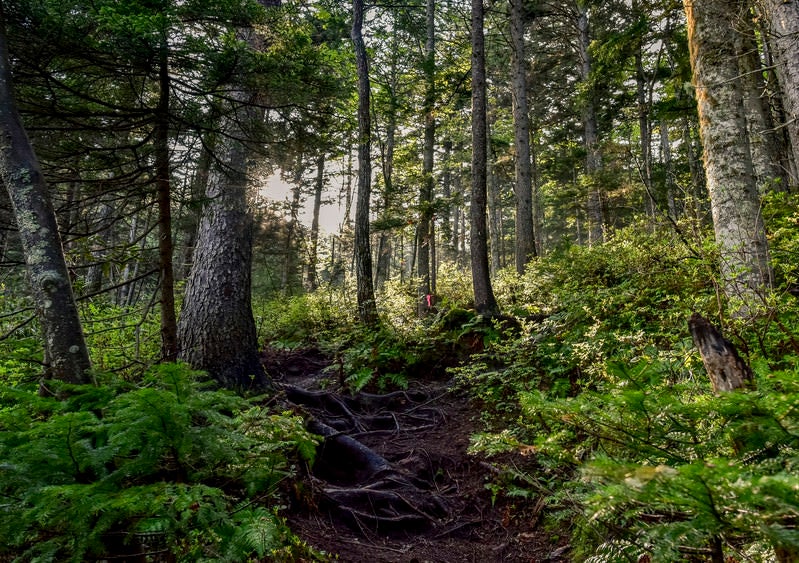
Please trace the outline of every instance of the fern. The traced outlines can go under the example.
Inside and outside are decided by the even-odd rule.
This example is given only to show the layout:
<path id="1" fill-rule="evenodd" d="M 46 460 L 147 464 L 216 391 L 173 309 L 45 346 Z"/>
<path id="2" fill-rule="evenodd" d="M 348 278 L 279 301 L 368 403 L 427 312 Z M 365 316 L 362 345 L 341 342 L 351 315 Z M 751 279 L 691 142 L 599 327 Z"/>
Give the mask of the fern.
<path id="1" fill-rule="evenodd" d="M 258 506 L 258 508 L 250 509 L 237 513 L 233 521 L 232 534 L 226 547 L 226 555 L 235 557 L 236 554 L 245 553 L 253 553 L 260 558 L 266 558 L 272 550 L 281 545 L 281 528 L 274 514 Z"/>
<path id="2" fill-rule="evenodd" d="M 353 372 L 345 378 L 344 382 L 351 391 L 356 393 L 362 390 L 374 380 L 374 372 L 373 368 L 367 367 L 363 367 Z"/>
<path id="3" fill-rule="evenodd" d="M 238 517 L 236 507 L 239 502 L 275 501 L 277 483 L 291 474 L 296 459 L 312 460 L 317 442 L 294 416 L 271 413 L 227 391 L 204 390 L 195 373 L 180 365 L 158 366 L 138 388 L 125 384 L 100 388 L 62 385 L 58 390 L 59 398 L 46 399 L 15 389 L 3 391 L 0 413 L 0 495 L 6 499 L 0 524 L 0 554 L 22 555 L 25 559 L 85 560 L 103 555 L 109 535 L 156 528 L 168 538 L 175 551 L 194 559 L 213 553 L 215 543 L 231 520 L 250 515 L 243 528 L 248 543 L 237 543 L 242 551 L 227 546 L 231 560 L 244 560 L 253 554 L 260 557 L 292 539 L 273 512 L 256 505 Z"/>

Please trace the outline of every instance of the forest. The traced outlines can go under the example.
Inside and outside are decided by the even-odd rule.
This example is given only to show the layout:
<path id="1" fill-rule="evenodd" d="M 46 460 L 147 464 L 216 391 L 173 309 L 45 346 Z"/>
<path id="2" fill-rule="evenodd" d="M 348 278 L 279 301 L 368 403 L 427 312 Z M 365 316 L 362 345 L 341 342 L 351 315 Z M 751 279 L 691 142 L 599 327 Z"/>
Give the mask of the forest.
<path id="1" fill-rule="evenodd" d="M 0 255 L 0 561 L 47 561 L 656 562 L 799 562 L 799 1 L 795 0 L 350 0 L 0 0 Z"/>

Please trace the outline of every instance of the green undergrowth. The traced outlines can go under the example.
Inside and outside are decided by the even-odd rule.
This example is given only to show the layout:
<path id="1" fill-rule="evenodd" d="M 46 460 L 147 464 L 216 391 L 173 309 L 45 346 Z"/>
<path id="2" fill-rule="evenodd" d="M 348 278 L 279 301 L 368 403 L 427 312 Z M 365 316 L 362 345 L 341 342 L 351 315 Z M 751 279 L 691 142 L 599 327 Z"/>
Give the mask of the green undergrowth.
<path id="1" fill-rule="evenodd" d="M 260 336 L 267 346 L 279 350 L 295 350 L 310 347 L 316 348 L 332 359 L 327 375 L 354 393 L 363 390 L 382 391 L 407 388 L 411 380 L 434 380 L 448 377 L 447 369 L 462 362 L 476 349 L 482 349 L 486 342 L 500 339 L 500 329 L 478 317 L 474 311 L 468 309 L 469 296 L 460 290 L 446 295 L 433 311 L 425 317 L 418 316 L 414 283 L 389 282 L 379 297 L 381 322 L 375 326 L 364 326 L 353 317 L 354 304 L 348 302 L 341 290 L 335 289 L 320 290 L 311 294 L 268 300 L 256 306 L 256 316 L 260 329 Z"/>
<path id="2" fill-rule="evenodd" d="M 160 364 L 137 384 L 109 378 L 97 387 L 47 383 L 50 396 L 40 396 L 35 389 L 22 385 L 0 387 L 0 538 L 0 557 L 25 561 L 82 561 L 137 552 L 136 537 L 154 532 L 179 561 L 245 561 L 253 558 L 278 561 L 312 560 L 317 556 L 288 530 L 280 514 L 283 504 L 280 485 L 292 479 L 300 464 L 312 462 L 317 441 L 305 431 L 301 419 L 288 413 L 270 412 L 257 401 L 206 386 L 201 376 L 178 364 Z"/>
<path id="3" fill-rule="evenodd" d="M 84 300 L 79 303 L 82 324 L 94 369 L 101 373 L 114 373 L 116 377 L 132 381 L 138 380 L 160 357 L 160 332 L 159 315 L 150 308 L 120 307 L 99 296 L 93 300 Z M 0 330 L 3 336 L 0 340 L 0 382 L 19 383 L 34 381 L 40 377 L 43 370 L 43 357 L 40 328 L 32 310 L 28 310 L 25 299 L 6 300 L 0 287 L 0 311 L 8 312 L 0 316 Z M 11 311 L 15 307 L 19 314 Z"/>
<path id="4" fill-rule="evenodd" d="M 799 466 L 799 371 L 797 301 L 795 295 L 797 236 L 788 228 L 799 216 L 779 195 L 767 205 L 777 286 L 774 292 L 753 305 L 758 314 L 746 321 L 729 319 L 718 296 L 713 246 L 700 241 L 691 247 L 671 232 L 652 234 L 628 228 L 597 248 L 568 248 L 535 262 L 521 279 L 509 275 L 500 299 L 522 319 L 519 336 L 493 341 L 468 364 L 455 370 L 455 379 L 476 398 L 484 415 L 485 431 L 472 438 L 472 453 L 495 458 L 505 471 L 489 488 L 515 503 L 542 503 L 547 527 L 559 538 L 568 529 L 574 561 L 746 561 L 796 560 L 799 550 Z M 714 395 L 686 325 L 692 312 L 699 312 L 720 327 L 755 370 L 755 390 Z"/>

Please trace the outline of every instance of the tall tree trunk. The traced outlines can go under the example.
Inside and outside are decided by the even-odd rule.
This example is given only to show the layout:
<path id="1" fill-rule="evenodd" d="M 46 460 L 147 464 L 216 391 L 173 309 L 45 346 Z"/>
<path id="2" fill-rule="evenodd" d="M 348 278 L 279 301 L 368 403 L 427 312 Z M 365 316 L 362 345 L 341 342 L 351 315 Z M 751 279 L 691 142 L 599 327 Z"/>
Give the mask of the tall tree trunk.
<path id="1" fill-rule="evenodd" d="M 442 260 L 450 260 L 454 259 L 451 247 L 452 233 L 452 214 L 454 206 L 452 203 L 452 150 L 453 146 L 451 140 L 445 140 L 443 144 L 444 153 L 442 160 L 441 189 L 442 197 L 445 203 L 444 207 L 441 212 L 441 226 L 439 230 L 439 236 L 443 244 L 443 249 L 440 245 L 438 253 Z"/>
<path id="2" fill-rule="evenodd" d="M 317 157 L 317 174 L 315 184 L 312 223 L 311 225 L 309 259 L 306 282 L 306 286 L 309 291 L 314 291 L 317 287 L 317 274 L 318 252 L 319 230 L 321 204 L 324 187 L 325 154 L 323 149 Z"/>
<path id="3" fill-rule="evenodd" d="M 646 211 L 654 225 L 657 215 L 657 203 L 653 189 L 652 174 L 652 129 L 650 117 L 651 107 L 651 86 L 644 65 L 644 43 L 642 38 L 636 48 L 634 55 L 637 105 L 640 143 L 640 176 L 645 189 Z M 646 17 L 639 0 L 632 0 L 632 12 L 635 19 L 639 21 Z"/>
<path id="4" fill-rule="evenodd" d="M 163 35 L 159 56 L 159 99 L 156 118 L 155 133 L 155 158 L 156 188 L 159 217 L 158 221 L 159 235 L 159 262 L 161 298 L 160 302 L 161 324 L 161 359 L 167 361 L 175 361 L 178 353 L 177 330 L 177 318 L 175 309 L 172 224 L 169 135 L 170 131 L 170 80 L 168 60 L 168 48 L 166 34 Z"/>
<path id="5" fill-rule="evenodd" d="M 782 169 L 779 145 L 770 112 L 769 104 L 764 95 L 766 88 L 760 55 L 755 38 L 755 29 L 751 13 L 747 11 L 741 32 L 742 48 L 739 64 L 748 134 L 756 184 L 761 192 L 772 189 L 776 186 L 786 187 L 789 177 Z"/>
<path id="6" fill-rule="evenodd" d="M 533 193 L 531 177 L 530 135 L 527 96 L 525 43 L 524 0 L 510 0 L 511 77 L 513 119 L 514 123 L 515 169 L 514 191 L 516 204 L 515 215 L 515 265 L 517 273 L 522 274 L 529 260 L 536 255 L 535 239 L 533 219 Z"/>
<path id="7" fill-rule="evenodd" d="M 537 256 L 544 256 L 544 215 L 538 170 L 536 134 L 534 129 L 532 133 L 530 147 L 531 165 L 532 197 L 533 221 L 534 237 Z"/>
<path id="8" fill-rule="evenodd" d="M 636 81 L 636 86 L 640 143 L 640 157 L 641 161 L 640 172 L 641 179 L 645 189 L 645 197 L 647 213 L 654 223 L 657 212 L 657 205 L 653 191 L 652 174 L 652 161 L 650 115 L 647 93 L 648 82 L 643 64 L 643 54 L 640 47 L 635 53 Z M 637 2 L 632 5 L 637 6 Z"/>
<path id="9" fill-rule="evenodd" d="M 129 298 L 133 291 L 132 284 L 126 282 L 131 279 L 136 277 L 137 272 L 140 261 L 139 257 L 142 252 L 136 253 L 136 258 L 127 260 L 119 275 L 119 283 L 121 283 L 116 295 L 116 304 L 121 307 L 125 307 L 129 305 Z M 139 239 L 138 230 L 139 214 L 133 214 L 129 230 L 127 247 L 132 249 Z"/>
<path id="10" fill-rule="evenodd" d="M 48 377 L 74 383 L 91 383 L 90 359 L 67 270 L 54 210 L 49 196 L 48 189 L 32 146 L 20 119 L 13 93 L 12 78 L 8 54 L 3 8 L 0 2 L 0 175 L 11 200 L 24 253 L 34 304 L 43 330 L 46 373 Z"/>
<path id="11" fill-rule="evenodd" d="M 589 189 L 587 205 L 588 233 L 588 239 L 589 245 L 600 244 L 604 239 L 604 219 L 602 207 L 602 197 L 596 174 L 601 169 L 601 157 L 598 144 L 598 126 L 597 122 L 595 94 L 593 87 L 589 87 L 584 101 L 583 114 L 584 145 L 586 150 L 585 173 L 589 182 Z M 588 13 L 589 9 L 586 0 L 577 0 L 577 11 L 578 47 L 580 62 L 580 70 L 581 80 L 585 83 L 589 83 L 592 70 L 592 63 L 589 50 L 591 38 Z"/>
<path id="12" fill-rule="evenodd" d="M 384 188 L 383 205 L 385 213 L 389 213 L 393 203 L 394 197 L 393 177 L 395 142 L 397 123 L 396 111 L 398 104 L 394 94 L 393 85 L 397 72 L 396 58 L 392 58 L 391 71 L 392 89 L 389 90 L 390 100 L 385 133 L 385 140 L 382 145 L 381 160 Z M 382 288 L 389 277 L 392 257 L 392 246 L 391 234 L 388 229 L 383 229 L 380 233 L 378 242 L 377 261 L 375 276 L 377 288 Z M 393 46 L 398 48 L 396 32 L 392 38 Z"/>
<path id="13" fill-rule="evenodd" d="M 682 137 L 682 143 L 686 152 L 686 159 L 688 163 L 691 181 L 691 188 L 690 192 L 691 198 L 692 212 L 697 223 L 701 220 L 703 214 L 702 209 L 702 203 L 705 199 L 706 188 L 704 171 L 700 165 L 700 159 L 701 147 L 697 146 L 695 131 L 695 126 L 694 121 L 685 115 L 682 120 L 682 125 L 681 129 Z"/>
<path id="14" fill-rule="evenodd" d="M 484 15 L 483 0 L 471 0 L 471 40 L 472 112 L 471 120 L 472 134 L 472 183 L 470 213 L 471 243 L 471 263 L 475 309 L 479 314 L 489 318 L 499 315 L 499 309 L 494 295 L 490 276 L 487 237 L 486 212 L 487 186 L 487 96 L 485 58 Z"/>
<path id="15" fill-rule="evenodd" d="M 775 71 L 776 65 L 770 38 L 769 25 L 765 17 L 757 17 L 758 30 L 762 39 L 758 43 L 761 51 L 765 69 L 764 76 L 765 87 L 764 96 L 768 101 L 769 111 L 772 123 L 781 125 L 774 127 L 774 137 L 776 141 L 780 158 L 779 165 L 782 173 L 787 177 L 787 189 L 799 185 L 799 169 L 797 169 L 797 162 L 793 157 L 790 131 L 783 125 L 786 121 L 782 94 L 777 75 Z M 763 10 L 760 2 L 754 2 L 758 10 L 758 15 L 762 16 Z"/>
<path id="16" fill-rule="evenodd" d="M 768 23 L 769 36 L 768 40 L 774 60 L 785 112 L 784 126 L 788 129 L 793 154 L 794 168 L 799 170 L 799 5 L 796 1 L 776 0 L 759 0 Z"/>
<path id="17" fill-rule="evenodd" d="M 437 292 L 438 259 L 437 254 L 438 250 L 436 236 L 435 216 L 431 219 L 430 230 L 430 282 L 431 298 L 429 303 L 427 304 L 428 308 L 432 307 L 436 304 L 435 297 Z"/>
<path id="18" fill-rule="evenodd" d="M 108 248 L 113 246 L 113 242 L 114 234 L 112 229 L 114 208 L 106 202 L 100 202 L 99 207 L 100 207 L 97 218 L 97 233 L 96 237 L 91 237 L 89 252 L 91 257 L 92 262 L 86 272 L 85 278 L 85 282 L 83 290 L 84 294 L 89 294 L 101 291 L 103 284 L 103 270 L 107 263 Z"/>
<path id="19" fill-rule="evenodd" d="M 243 89 L 230 92 L 229 99 L 236 105 L 233 114 L 222 121 L 217 164 L 211 173 L 206 194 L 207 203 L 201 220 L 191 276 L 188 281 L 178 326 L 179 357 L 196 369 L 205 370 L 224 387 L 239 389 L 265 387 L 268 381 L 259 357 L 256 328 L 251 305 L 253 227 L 248 201 L 248 163 L 253 159 L 252 148 L 242 140 L 249 137 L 248 129 L 263 121 L 264 113 L 256 104 L 257 96 Z M 253 29 L 241 29 L 236 35 L 253 49 L 261 48 L 261 42 Z"/>
<path id="20" fill-rule="evenodd" d="M 196 168 L 190 184 L 190 194 L 191 200 L 188 206 L 189 210 L 182 219 L 180 229 L 183 233 L 183 242 L 182 257 L 176 271 L 176 278 L 182 280 L 189 278 L 193 257 L 194 248 L 198 235 L 199 221 L 204 205 L 203 201 L 208 184 L 213 154 L 210 148 L 204 145 L 201 149 Z"/>
<path id="21" fill-rule="evenodd" d="M 730 298 L 741 298 L 742 304 L 736 305 L 733 314 L 748 316 L 763 290 L 770 286 L 771 278 L 767 246 L 746 131 L 746 121 L 737 60 L 742 42 L 736 28 L 742 16 L 741 3 L 736 0 L 706 0 L 702 2 L 683 0 L 687 17 L 690 55 L 700 123 L 700 134 L 703 144 L 707 186 L 710 197 L 716 241 L 720 248 L 721 268 L 725 293 Z"/>
<path id="22" fill-rule="evenodd" d="M 358 81 L 358 188 L 355 225 L 355 253 L 358 315 L 361 322 L 368 325 L 376 324 L 379 320 L 376 306 L 373 283 L 370 231 L 371 165 L 371 154 L 370 85 L 368 60 L 362 33 L 364 10 L 364 0 L 353 0 L 353 18 L 351 36 L 355 53 Z"/>
<path id="23" fill-rule="evenodd" d="M 435 99 L 436 95 L 435 80 L 435 0 L 426 0 L 426 39 L 423 64 L 425 81 L 424 114 L 424 136 L 422 182 L 419 197 L 419 210 L 420 216 L 417 231 L 418 255 L 418 271 L 419 281 L 417 307 L 420 316 L 425 316 L 430 310 L 434 299 L 431 288 L 431 239 L 433 210 L 432 206 L 435 181 L 433 174 L 435 139 Z"/>
<path id="24" fill-rule="evenodd" d="M 248 207 L 248 183 L 247 166 L 249 151 L 239 139 L 245 138 L 240 125 L 256 118 L 254 110 L 242 106 L 225 125 L 226 138 L 220 144 L 219 163 L 212 171 L 206 195 L 207 203 L 201 220 L 191 276 L 188 281 L 179 326 L 180 357 L 195 368 L 208 371 L 222 386 L 239 389 L 264 386 L 267 380 L 258 355 L 256 329 L 251 306 L 252 222 Z M 246 100 L 243 92 L 233 94 L 241 101 Z"/>
<path id="25" fill-rule="evenodd" d="M 661 164 L 663 171 L 666 190 L 667 209 L 670 217 L 676 220 L 678 215 L 676 199 L 673 167 L 671 149 L 671 144 L 668 125 L 665 120 L 661 120 L 659 125 L 660 133 L 660 144 Z"/>
<path id="26" fill-rule="evenodd" d="M 486 156 L 487 194 L 488 222 L 490 269 L 491 275 L 496 275 L 502 267 L 502 208 L 500 187 L 498 178 L 495 172 L 494 163 L 496 158 L 491 141 L 491 125 L 490 120 L 486 125 L 486 135 L 487 139 Z"/>
<path id="27" fill-rule="evenodd" d="M 346 228 L 350 226 L 352 221 L 353 184 L 353 155 L 352 150 L 348 148 L 347 153 L 347 168 L 342 188 L 344 200 L 344 216 L 342 220 L 342 228 Z M 352 142 L 351 138 L 348 142 L 348 146 Z M 339 197 L 339 202 L 340 204 L 341 197 Z"/>
<path id="28" fill-rule="evenodd" d="M 451 244 L 453 256 L 456 264 L 462 264 L 462 256 L 460 250 L 460 242 L 464 235 L 461 227 L 463 211 L 463 204 L 461 200 L 465 199 L 463 196 L 462 177 L 460 169 L 454 174 L 452 193 L 457 202 L 453 207 L 452 231 Z"/>
<path id="29" fill-rule="evenodd" d="M 296 167 L 294 174 L 292 190 L 291 189 L 292 197 L 290 204 L 289 211 L 290 215 L 286 230 L 286 237 L 284 247 L 284 257 L 283 268 L 281 276 L 281 290 L 284 294 L 289 295 L 293 293 L 292 288 L 295 271 L 295 234 L 298 229 L 299 221 L 299 211 L 301 203 L 302 188 L 303 160 L 303 155 L 299 154 L 297 158 Z"/>

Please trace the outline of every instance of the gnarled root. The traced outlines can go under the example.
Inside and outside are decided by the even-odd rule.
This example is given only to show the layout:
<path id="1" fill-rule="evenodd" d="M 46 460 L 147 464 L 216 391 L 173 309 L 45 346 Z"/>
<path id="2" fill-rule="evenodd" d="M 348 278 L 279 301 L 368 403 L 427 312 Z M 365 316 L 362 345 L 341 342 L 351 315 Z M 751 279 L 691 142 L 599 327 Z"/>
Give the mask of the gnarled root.
<path id="1" fill-rule="evenodd" d="M 450 511 L 445 500 L 435 492 L 437 484 L 429 479 L 430 472 L 418 476 L 405 465 L 395 465 L 356 438 L 375 437 L 384 433 L 398 434 L 431 427 L 442 419 L 440 411 L 425 406 L 423 393 L 399 392 L 383 395 L 361 394 L 349 398 L 322 391 L 310 391 L 288 385 L 283 385 L 288 400 L 305 408 L 312 415 L 307 424 L 310 431 L 323 437 L 312 471 L 314 484 L 321 497 L 321 505 L 354 529 L 364 532 L 387 534 L 414 532 L 432 527 L 446 518 Z"/>

